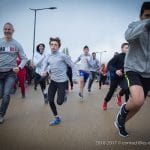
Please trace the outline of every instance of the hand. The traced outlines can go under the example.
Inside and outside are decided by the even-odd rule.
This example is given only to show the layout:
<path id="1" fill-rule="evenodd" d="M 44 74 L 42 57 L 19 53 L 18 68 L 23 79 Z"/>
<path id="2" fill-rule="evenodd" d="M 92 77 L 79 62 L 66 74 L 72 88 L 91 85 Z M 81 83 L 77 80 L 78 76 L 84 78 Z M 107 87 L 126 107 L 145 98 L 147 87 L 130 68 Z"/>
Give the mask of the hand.
<path id="1" fill-rule="evenodd" d="M 121 70 L 116 70 L 116 74 L 119 76 L 122 76 L 123 74 Z"/>
<path id="2" fill-rule="evenodd" d="M 46 77 L 47 76 L 47 72 L 43 72 L 42 77 Z"/>
<path id="3" fill-rule="evenodd" d="M 18 68 L 20 67 L 14 67 L 13 70 L 15 73 L 18 73 L 20 69 Z"/>

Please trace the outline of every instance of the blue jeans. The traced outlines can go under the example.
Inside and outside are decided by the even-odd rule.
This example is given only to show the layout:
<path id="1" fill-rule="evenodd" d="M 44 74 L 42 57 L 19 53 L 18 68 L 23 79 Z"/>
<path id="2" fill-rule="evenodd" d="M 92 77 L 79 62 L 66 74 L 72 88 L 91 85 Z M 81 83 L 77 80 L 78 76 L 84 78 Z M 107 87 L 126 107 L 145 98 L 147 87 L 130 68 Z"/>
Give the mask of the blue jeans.
<path id="1" fill-rule="evenodd" d="M 9 72 L 0 72 L 0 100 L 2 97 L 2 102 L 0 108 L 0 113 L 3 117 L 4 116 L 8 107 L 10 100 L 10 93 L 13 86 L 15 82 L 16 78 L 16 74 L 12 71 L 7 71 Z"/>

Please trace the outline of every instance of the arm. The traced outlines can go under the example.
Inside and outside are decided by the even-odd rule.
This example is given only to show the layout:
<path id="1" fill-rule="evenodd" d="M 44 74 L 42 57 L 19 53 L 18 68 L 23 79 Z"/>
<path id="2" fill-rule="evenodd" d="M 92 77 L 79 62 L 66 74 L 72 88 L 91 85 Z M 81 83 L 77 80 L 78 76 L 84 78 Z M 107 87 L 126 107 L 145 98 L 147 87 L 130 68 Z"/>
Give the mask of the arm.
<path id="1" fill-rule="evenodd" d="M 129 25 L 128 28 L 125 33 L 125 39 L 129 42 L 138 38 L 139 38 L 142 33 L 147 30 L 147 26 L 149 25 L 150 27 L 150 20 L 149 19 L 145 19 L 145 20 L 134 22 Z"/>
<path id="2" fill-rule="evenodd" d="M 46 54 L 42 55 L 42 57 L 40 57 L 37 55 L 34 56 L 34 65 L 36 66 L 40 66 L 43 61 L 45 58 L 46 56 L 44 55 Z M 39 55 L 40 55 L 40 54 L 39 53 Z"/>
<path id="3" fill-rule="evenodd" d="M 92 58 L 89 59 L 91 60 L 87 59 L 87 63 L 89 67 L 94 67 L 92 63 L 91 62 Z"/>
<path id="4" fill-rule="evenodd" d="M 118 62 L 118 55 L 114 57 L 108 62 L 107 68 L 109 71 L 116 72 L 117 68 L 115 67 Z"/>
<path id="5" fill-rule="evenodd" d="M 26 54 L 25 54 L 23 49 L 21 45 L 19 43 L 18 46 L 19 44 L 18 50 L 19 48 L 19 54 L 21 61 L 21 62 L 18 67 L 22 69 L 26 64 L 28 59 L 27 60 Z"/>
<path id="6" fill-rule="evenodd" d="M 76 64 L 77 63 L 81 60 L 81 54 L 74 63 Z"/>
<path id="7" fill-rule="evenodd" d="M 66 64 L 67 64 L 72 68 L 73 80 L 76 81 L 77 81 L 77 77 L 78 79 L 77 74 L 77 68 L 76 68 L 74 63 L 72 61 L 70 57 L 66 55 L 63 55 L 63 58 Z"/>
<path id="8" fill-rule="evenodd" d="M 50 65 L 48 61 L 49 58 L 48 55 L 47 56 L 43 62 L 43 69 L 45 74 L 46 72 L 46 74 L 50 72 Z"/>

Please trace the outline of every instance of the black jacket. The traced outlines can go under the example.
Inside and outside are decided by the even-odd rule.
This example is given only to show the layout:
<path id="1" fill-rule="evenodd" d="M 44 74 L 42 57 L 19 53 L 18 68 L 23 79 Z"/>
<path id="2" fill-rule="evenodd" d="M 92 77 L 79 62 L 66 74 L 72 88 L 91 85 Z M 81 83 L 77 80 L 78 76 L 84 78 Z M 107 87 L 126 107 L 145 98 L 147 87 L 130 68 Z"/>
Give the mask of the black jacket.
<path id="1" fill-rule="evenodd" d="M 125 53 L 121 53 L 115 56 L 108 62 L 107 69 L 110 73 L 110 78 L 112 79 L 121 78 L 116 74 L 116 70 L 120 70 L 121 69 L 123 73 L 124 71 L 124 62 L 126 54 Z"/>

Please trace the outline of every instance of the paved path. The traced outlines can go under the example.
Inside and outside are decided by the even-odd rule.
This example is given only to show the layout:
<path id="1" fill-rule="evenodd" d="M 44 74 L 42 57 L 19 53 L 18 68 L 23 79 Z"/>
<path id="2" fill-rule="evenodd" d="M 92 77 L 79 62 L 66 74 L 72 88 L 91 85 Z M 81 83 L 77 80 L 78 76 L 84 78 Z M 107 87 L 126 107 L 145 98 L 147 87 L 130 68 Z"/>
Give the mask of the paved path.
<path id="1" fill-rule="evenodd" d="M 34 91 L 33 87 L 27 87 L 27 99 L 20 99 L 21 95 L 17 92 L 12 98 L 6 117 L 6 122 L 2 125 L 0 125 L 0 150 L 103 150 L 101 149 L 110 150 L 142 150 L 149 150 L 150 148 L 150 98 L 147 98 L 144 106 L 141 111 L 136 116 L 136 117 L 129 121 L 127 125 L 127 129 L 131 135 L 127 138 L 123 138 L 119 137 L 113 122 L 114 122 L 116 114 L 119 108 L 116 103 L 115 96 L 109 104 L 109 109 L 105 112 L 100 109 L 100 105 L 109 87 L 105 86 L 100 90 L 98 90 L 98 84 L 95 82 L 93 86 L 92 92 L 89 94 L 86 89 L 84 96 L 85 102 L 79 102 L 78 91 L 78 85 L 75 85 L 74 90 L 69 93 L 68 100 L 62 107 L 59 107 L 59 111 L 62 117 L 62 123 L 55 127 L 50 127 L 49 122 L 52 118 L 52 114 L 48 106 L 43 103 L 42 95 L 40 89 Z"/>

